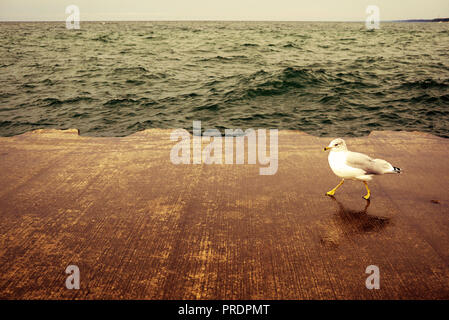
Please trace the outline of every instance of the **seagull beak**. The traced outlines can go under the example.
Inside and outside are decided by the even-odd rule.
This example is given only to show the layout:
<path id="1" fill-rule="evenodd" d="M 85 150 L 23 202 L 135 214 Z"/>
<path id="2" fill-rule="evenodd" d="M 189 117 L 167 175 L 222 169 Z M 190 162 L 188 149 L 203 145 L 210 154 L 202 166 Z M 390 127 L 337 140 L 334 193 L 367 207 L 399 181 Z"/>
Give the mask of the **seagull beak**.
<path id="1" fill-rule="evenodd" d="M 332 148 L 328 147 L 326 147 L 325 146 L 324 151 L 330 150 Z"/>

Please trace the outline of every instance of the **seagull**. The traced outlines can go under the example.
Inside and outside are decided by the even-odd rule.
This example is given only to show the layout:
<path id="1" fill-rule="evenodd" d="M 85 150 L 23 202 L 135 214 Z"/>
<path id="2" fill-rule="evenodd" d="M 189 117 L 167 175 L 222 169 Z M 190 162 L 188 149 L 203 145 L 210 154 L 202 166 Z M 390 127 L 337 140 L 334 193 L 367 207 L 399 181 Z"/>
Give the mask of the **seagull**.
<path id="1" fill-rule="evenodd" d="M 367 181 L 372 180 L 372 175 L 380 175 L 390 173 L 401 173 L 401 169 L 393 166 L 387 161 L 380 159 L 373 159 L 365 154 L 348 151 L 345 141 L 341 138 L 337 138 L 330 142 L 328 146 L 324 148 L 324 151 L 330 150 L 328 161 L 331 168 L 335 175 L 342 178 L 341 182 L 333 189 L 327 192 L 326 195 L 333 196 L 338 188 L 343 184 L 345 179 L 349 179 L 362 181 L 366 187 L 367 193 L 363 198 L 369 201 L 371 194 Z"/>

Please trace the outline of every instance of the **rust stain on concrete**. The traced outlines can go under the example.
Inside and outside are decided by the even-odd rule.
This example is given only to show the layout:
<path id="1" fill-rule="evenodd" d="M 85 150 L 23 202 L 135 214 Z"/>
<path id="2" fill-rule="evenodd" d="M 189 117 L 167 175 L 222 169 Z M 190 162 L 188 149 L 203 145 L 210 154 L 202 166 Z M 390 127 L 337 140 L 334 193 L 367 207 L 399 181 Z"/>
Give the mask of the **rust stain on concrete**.
<path id="1" fill-rule="evenodd" d="M 323 195 L 338 182 L 327 165 L 327 154 L 321 150 L 331 140 L 293 131 L 280 131 L 279 136 L 279 170 L 274 176 L 259 176 L 259 165 L 173 165 L 169 157 L 174 142 L 169 140 L 170 130 L 154 130 L 142 131 L 124 138 L 95 138 L 79 136 L 77 130 L 40 130 L 13 137 L 0 138 L 0 299 L 363 299 L 449 299 L 449 140 L 426 134 L 405 132 L 375 132 L 367 137 L 346 139 L 350 149 L 386 159 L 404 170 L 403 174 L 378 177 L 371 183 L 372 199 L 369 205 L 361 198 L 365 187 L 359 182 L 346 182 L 333 199 Z M 80 267 L 81 290 L 65 289 L 65 268 L 72 263 Z M 378 265 L 381 273 L 381 290 L 367 290 L 365 268 L 370 265 Z"/>

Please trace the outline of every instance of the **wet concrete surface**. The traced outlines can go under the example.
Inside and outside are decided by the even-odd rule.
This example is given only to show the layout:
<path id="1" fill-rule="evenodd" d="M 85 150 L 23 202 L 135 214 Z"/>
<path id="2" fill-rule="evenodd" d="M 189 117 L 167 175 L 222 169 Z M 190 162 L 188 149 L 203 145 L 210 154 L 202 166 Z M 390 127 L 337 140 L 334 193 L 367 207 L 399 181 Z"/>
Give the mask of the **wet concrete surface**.
<path id="1" fill-rule="evenodd" d="M 0 137 L 0 298 L 5 299 L 416 299 L 449 299 L 449 140 L 422 133 L 392 132 L 374 132 L 370 136 L 346 139 L 349 149 L 385 159 L 403 170 L 402 174 L 377 177 L 370 183 L 372 198 L 369 203 L 363 199 L 365 188 L 361 182 L 347 181 L 333 197 L 324 195 L 340 181 L 329 169 L 326 153 L 322 151 L 331 139 L 314 137 L 300 132 L 279 131 L 279 170 L 272 176 L 259 176 L 260 165 L 174 165 L 170 160 L 170 151 L 175 142 L 170 141 L 170 130 L 146 130 L 124 138 L 96 138 L 79 136 L 76 131 L 40 130 L 13 137 Z M 369 290 L 365 287 L 366 267 L 374 264 L 380 268 L 380 290 Z M 80 290 L 67 290 L 65 268 L 72 263 L 80 268 Z"/>

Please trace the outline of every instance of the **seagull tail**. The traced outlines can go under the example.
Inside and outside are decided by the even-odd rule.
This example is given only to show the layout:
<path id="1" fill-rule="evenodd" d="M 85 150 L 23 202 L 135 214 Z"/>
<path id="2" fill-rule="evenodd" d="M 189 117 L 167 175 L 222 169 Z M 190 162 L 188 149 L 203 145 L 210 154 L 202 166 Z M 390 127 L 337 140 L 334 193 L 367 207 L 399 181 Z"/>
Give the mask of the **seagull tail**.
<path id="1" fill-rule="evenodd" d="M 400 173 L 403 171 L 401 169 L 397 167 L 393 167 L 394 171 L 394 173 Z"/>

